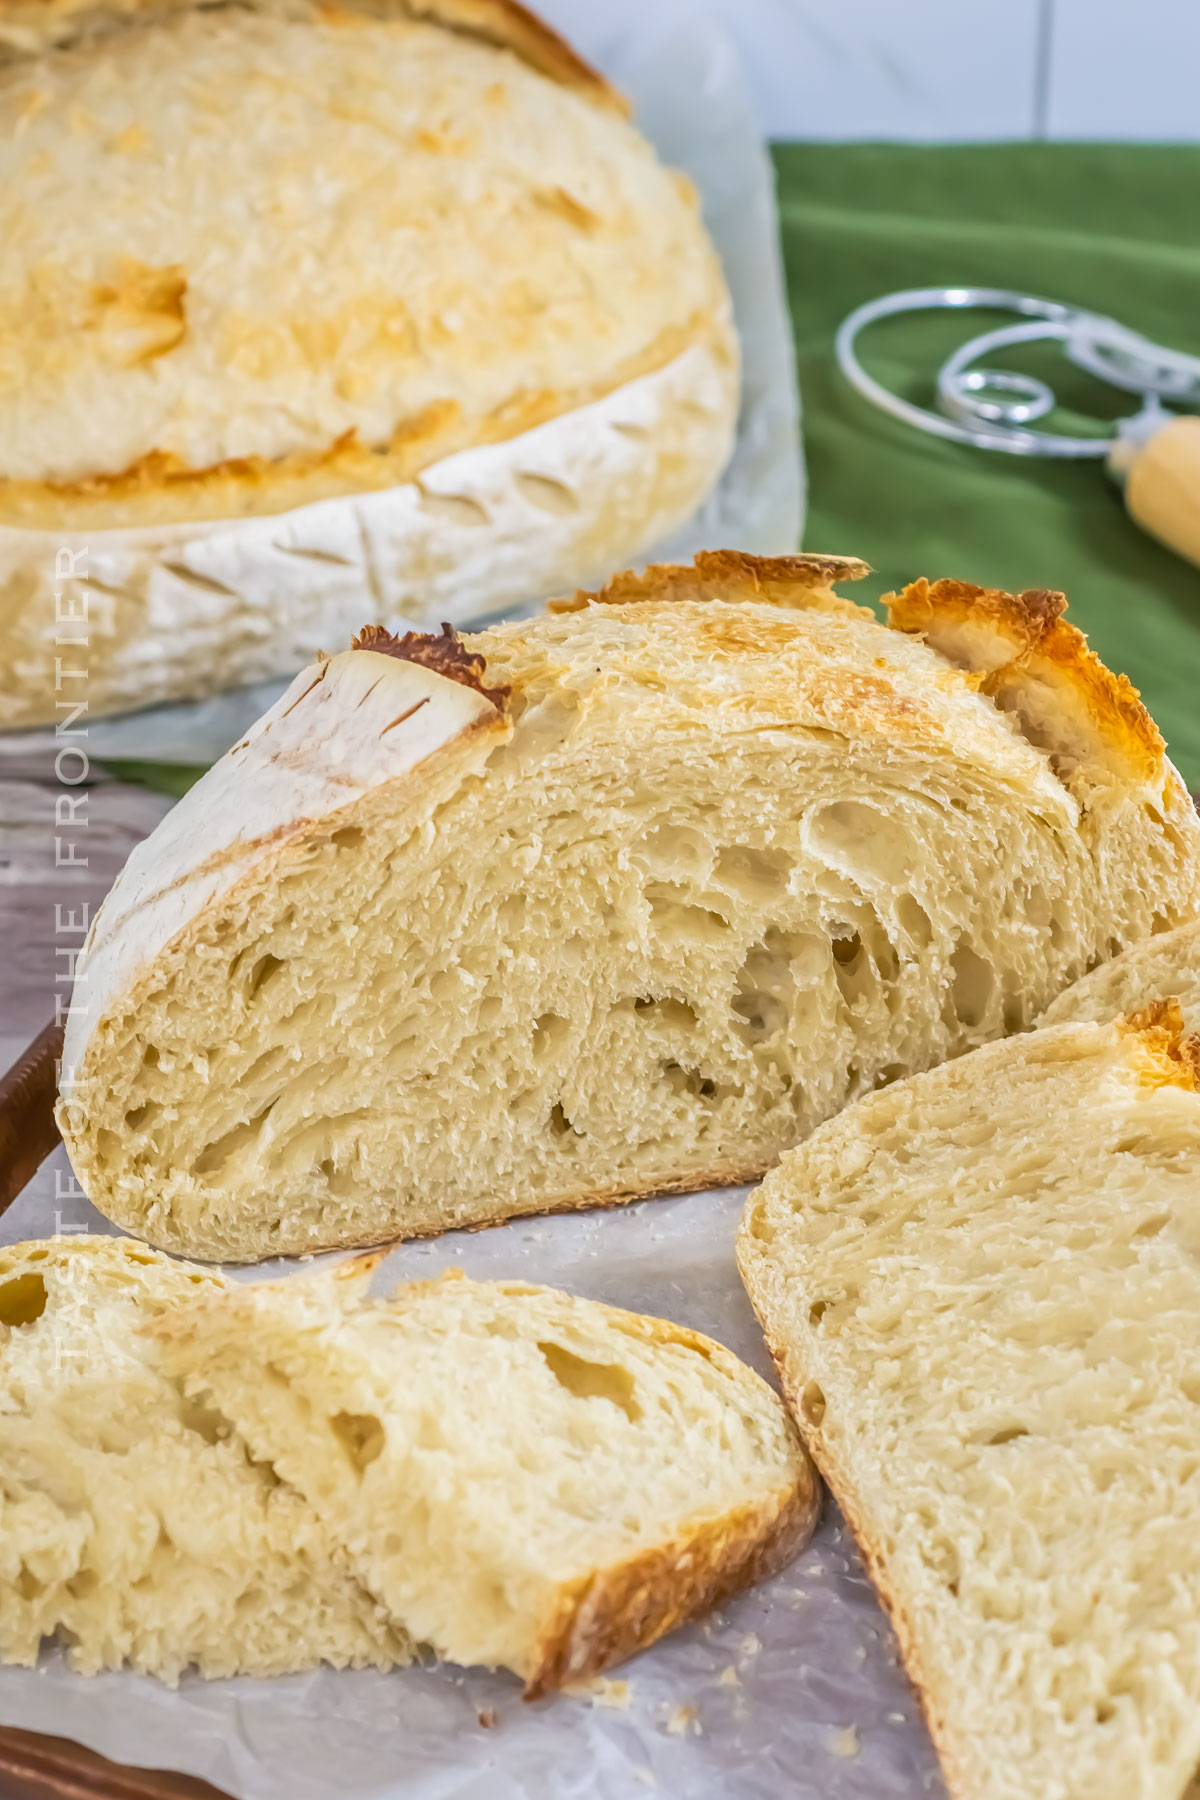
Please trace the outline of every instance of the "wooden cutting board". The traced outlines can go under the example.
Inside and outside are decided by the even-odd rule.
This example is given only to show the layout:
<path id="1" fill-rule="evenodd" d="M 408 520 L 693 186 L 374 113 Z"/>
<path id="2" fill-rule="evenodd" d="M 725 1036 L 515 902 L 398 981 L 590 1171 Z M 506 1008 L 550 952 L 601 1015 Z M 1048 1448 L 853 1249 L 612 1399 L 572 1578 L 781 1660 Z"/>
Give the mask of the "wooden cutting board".
<path id="1" fill-rule="evenodd" d="M 70 1740 L 0 1726 L 0 1792 L 6 1800 L 228 1800 L 228 1796 L 206 1782 L 181 1774 L 121 1766 Z"/>

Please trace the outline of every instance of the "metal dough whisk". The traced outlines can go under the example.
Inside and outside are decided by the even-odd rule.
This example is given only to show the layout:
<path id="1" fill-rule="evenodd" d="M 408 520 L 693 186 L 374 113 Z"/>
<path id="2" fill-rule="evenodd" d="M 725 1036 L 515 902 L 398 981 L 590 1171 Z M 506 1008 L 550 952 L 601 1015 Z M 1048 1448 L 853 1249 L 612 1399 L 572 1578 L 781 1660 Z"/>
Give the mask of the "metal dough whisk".
<path id="1" fill-rule="evenodd" d="M 1167 407 L 1200 410 L 1200 359 L 1159 345 L 1107 317 L 1031 295 L 983 287 L 931 287 L 898 292 L 860 306 L 841 324 L 835 348 L 842 372 L 862 395 L 896 418 L 942 438 L 1008 454 L 1106 460 L 1108 470 L 1123 489 L 1127 509 L 1138 524 L 1186 559 L 1200 566 L 1200 417 L 1169 411 Z M 1021 315 L 1021 322 L 980 333 L 945 360 L 936 381 L 937 412 L 898 397 L 866 372 L 857 357 L 857 337 L 868 324 L 902 313 L 943 308 L 1011 311 Z M 979 365 L 981 358 L 1007 347 L 1045 339 L 1058 340 L 1072 364 L 1114 387 L 1141 396 L 1140 409 L 1113 422 L 1107 435 L 1076 437 L 1030 428 L 1058 404 L 1052 387 L 1037 377 Z"/>

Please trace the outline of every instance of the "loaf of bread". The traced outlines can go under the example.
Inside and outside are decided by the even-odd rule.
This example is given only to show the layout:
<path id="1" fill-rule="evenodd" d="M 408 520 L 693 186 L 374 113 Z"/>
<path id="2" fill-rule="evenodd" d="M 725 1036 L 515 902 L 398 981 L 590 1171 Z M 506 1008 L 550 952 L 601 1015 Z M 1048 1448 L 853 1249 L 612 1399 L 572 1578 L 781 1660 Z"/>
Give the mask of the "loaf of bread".
<path id="1" fill-rule="evenodd" d="M 892 630 L 832 592 L 830 580 L 863 568 L 842 558 L 754 559 L 714 552 L 690 568 L 659 568 L 539 618 L 458 640 L 364 633 L 356 648 L 315 664 L 137 849 L 96 917 L 78 972 L 67 1033 L 59 1119 L 74 1166 L 95 1206 L 156 1245 L 213 1260 L 261 1258 L 752 1178 L 855 1095 L 1032 1022 L 1067 983 L 1128 944 L 1200 914 L 1200 823 L 1133 689 L 1101 667 L 1050 595 L 1010 596 L 924 582 L 892 600 Z"/>
<path id="2" fill-rule="evenodd" d="M 1072 985 L 1053 1001 L 1039 1022 L 1046 1025 L 1075 1021 L 1103 1022 L 1144 1009 L 1153 1002 L 1173 997 L 1179 1002 L 1185 1027 L 1189 1032 L 1200 1033 L 1200 920 L 1140 942 Z"/>
<path id="3" fill-rule="evenodd" d="M 1191 1800 L 1200 1754 L 1200 1040 L 1182 1038 L 1177 1007 L 1160 1006 L 1136 1023 L 1064 1024 L 1011 1039 L 862 1099 L 786 1158 L 747 1204 L 738 1260 L 806 1441 L 850 1521 L 892 1618 L 957 1800 Z"/>
<path id="4" fill-rule="evenodd" d="M 0 726 L 62 721 L 61 702 L 86 700 L 91 716 L 288 672 L 363 624 L 460 619 L 602 576 L 688 519 L 717 477 L 732 446 L 738 398 L 737 348 L 723 276 L 687 180 L 661 165 L 612 90 L 529 12 L 507 0 L 266 0 L 217 7 L 174 0 L 5 0 L 0 9 L 0 692 Z"/>
<path id="5" fill-rule="evenodd" d="M 524 1679 L 528 1698 L 604 1669 L 790 1560 L 811 1534 L 818 1512 L 818 1487 L 782 1403 L 769 1387 L 721 1346 L 679 1327 L 518 1282 L 475 1283 L 452 1274 L 378 1302 L 353 1297 L 346 1280 L 300 1278 L 257 1285 L 176 1311 L 157 1328 L 189 1395 L 233 1420 L 253 1451 L 300 1491 L 352 1554 L 363 1581 L 414 1634 L 448 1660 L 508 1667 Z"/>
<path id="6" fill-rule="evenodd" d="M 207 1676 L 284 1673 L 318 1665 L 385 1667 L 411 1659 L 410 1641 L 348 1571 L 345 1556 L 300 1496 L 254 1460 L 220 1415 L 188 1399 L 163 1370 L 159 1346 L 141 1330 L 202 1292 L 219 1299 L 231 1284 L 215 1273 L 181 1265 L 128 1240 L 71 1236 L 0 1249 L 0 1661 L 33 1664 L 45 1639 L 63 1640 L 72 1666 L 85 1674 L 126 1665 L 174 1683 L 188 1666 Z"/>

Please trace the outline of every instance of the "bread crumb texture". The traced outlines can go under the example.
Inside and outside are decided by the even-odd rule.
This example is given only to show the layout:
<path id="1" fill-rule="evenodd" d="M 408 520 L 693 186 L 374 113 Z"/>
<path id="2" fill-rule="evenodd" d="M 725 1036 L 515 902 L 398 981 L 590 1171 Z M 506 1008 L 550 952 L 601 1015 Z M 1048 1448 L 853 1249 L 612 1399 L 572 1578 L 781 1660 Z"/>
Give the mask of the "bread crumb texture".
<path id="1" fill-rule="evenodd" d="M 189 1666 L 210 1677 L 294 1672 L 325 1662 L 338 1667 L 389 1666 L 411 1660 L 411 1643 L 351 1573 L 348 1562 L 311 1509 L 264 1464 L 253 1460 L 227 1418 L 186 1398 L 142 1328 L 201 1294 L 219 1298 L 230 1286 L 223 1276 L 168 1259 L 127 1239 L 68 1237 L 0 1249 L 0 1661 L 33 1665 L 48 1638 L 64 1644 L 71 1666 L 83 1674 L 129 1666 L 174 1684 Z"/>
<path id="2" fill-rule="evenodd" d="M 247 1287 L 178 1311 L 155 1328 L 166 1361 L 193 1402 L 231 1417 L 250 1450 L 296 1490 L 347 1550 L 364 1585 L 422 1642 L 452 1661 L 505 1666 L 525 1679 L 527 1697 L 585 1681 L 791 1559 L 811 1534 L 819 1508 L 815 1477 L 776 1393 L 718 1344 L 672 1325 L 517 1282 L 474 1283 L 456 1274 L 401 1289 L 386 1302 L 363 1299 L 353 1270 L 349 1279 L 302 1278 Z M 595 1689 L 596 1704 L 627 1705 L 625 1683 Z"/>
<path id="3" fill-rule="evenodd" d="M 992 1046 L 859 1101 L 783 1161 L 747 1205 L 738 1260 L 804 1436 L 849 1519 L 894 1622 L 956 1799 L 1189 1800 L 1200 1761 L 1200 1117 L 1194 1055 L 1173 1002 L 1136 1021 L 1060 1024 Z"/>
<path id="4" fill-rule="evenodd" d="M 133 854 L 88 939 L 67 1040 L 60 1122 L 77 1173 L 100 1210 L 160 1246 L 218 1261 L 296 1253 L 754 1177 L 849 1100 L 1032 1022 L 1078 976 L 1200 914 L 1200 823 L 1160 747 L 1153 767 L 1125 757 L 1128 709 L 1089 713 L 1089 737 L 1068 700 L 1030 728 L 923 635 L 885 628 L 830 588 L 829 560 L 715 557 L 640 578 L 659 597 L 623 598 L 429 645 L 428 656 L 392 655 L 378 638 L 316 664 Z M 446 657 L 481 672 L 470 685 L 446 676 Z M 1086 662 L 1079 677 L 1090 695 L 1105 687 Z"/>

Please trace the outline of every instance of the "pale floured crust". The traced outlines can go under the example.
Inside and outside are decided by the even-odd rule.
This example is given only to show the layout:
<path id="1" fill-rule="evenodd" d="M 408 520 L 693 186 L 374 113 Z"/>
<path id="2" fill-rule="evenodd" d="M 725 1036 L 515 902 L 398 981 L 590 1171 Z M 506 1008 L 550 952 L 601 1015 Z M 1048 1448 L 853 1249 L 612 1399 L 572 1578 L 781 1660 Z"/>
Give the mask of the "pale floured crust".
<path id="1" fill-rule="evenodd" d="M 0 529 L 0 728 L 61 722 L 63 640 L 90 626 L 86 694 L 89 716 L 209 693 L 232 685 L 291 673 L 327 646 L 346 642 L 365 619 L 402 631 L 408 623 L 459 621 L 554 591 L 666 536 L 693 514 L 733 448 L 737 365 L 697 344 L 663 368 L 502 443 L 480 445 L 445 458 L 405 485 L 323 500 L 280 514 L 197 525 L 74 532 Z"/>
<path id="2" fill-rule="evenodd" d="M 1020 717 L 1025 734 L 1073 767 L 1085 763 L 1127 780 L 1155 783 L 1162 779 L 1165 757 L 1162 737 L 1127 676 L 1113 674 L 1088 647 L 1084 634 L 1064 620 L 1065 596 L 1049 590 L 1029 590 L 1017 595 L 951 580 L 921 580 L 884 599 L 893 628 L 921 636 L 952 663 L 980 674 L 980 691 Z"/>
<path id="3" fill-rule="evenodd" d="M 548 602 L 550 613 L 569 613 L 585 610 L 587 606 L 636 604 L 651 601 L 700 601 L 755 602 L 799 609 L 871 614 L 833 592 L 834 582 L 859 580 L 869 573 L 869 565 L 856 557 L 800 553 L 792 556 L 764 557 L 733 550 L 698 551 L 692 565 L 654 565 L 641 572 L 629 570 L 616 574 L 596 593 L 579 590 L 572 596 Z"/>

